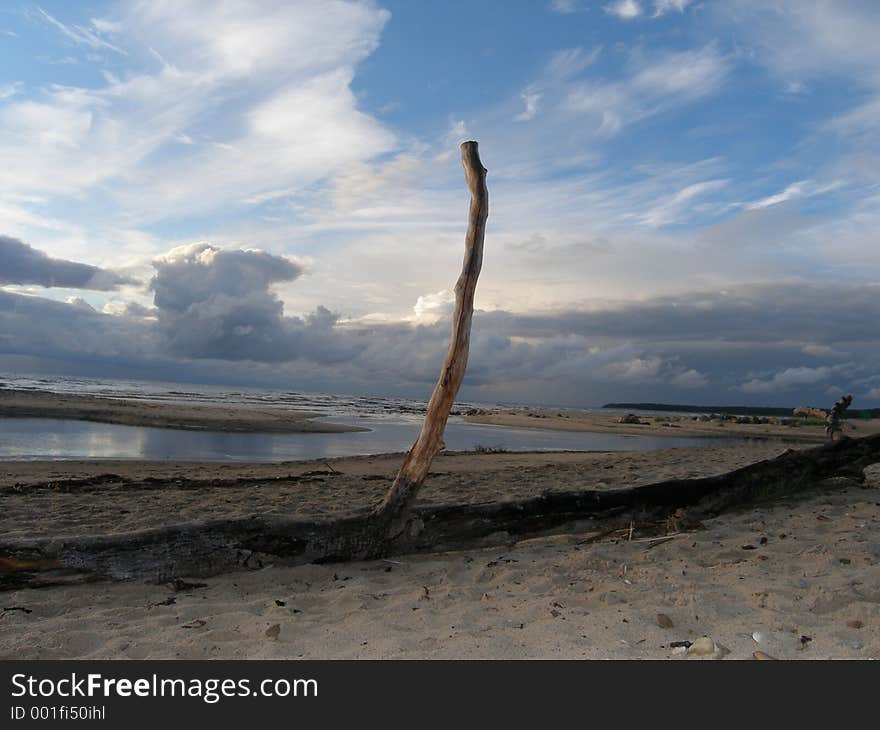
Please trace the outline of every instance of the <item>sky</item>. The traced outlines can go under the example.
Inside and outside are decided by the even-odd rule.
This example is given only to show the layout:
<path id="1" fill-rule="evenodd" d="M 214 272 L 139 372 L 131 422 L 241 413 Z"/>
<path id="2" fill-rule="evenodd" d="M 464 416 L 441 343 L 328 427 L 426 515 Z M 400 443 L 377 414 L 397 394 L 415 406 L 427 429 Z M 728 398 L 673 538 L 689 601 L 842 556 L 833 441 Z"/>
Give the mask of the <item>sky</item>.
<path id="1" fill-rule="evenodd" d="M 477 139 L 488 176 L 490 211 L 463 399 L 593 407 L 609 401 L 826 406 L 848 391 L 857 407 L 880 406 L 880 43 L 880 4 L 871 0 L 491 0 L 449 1 L 239 0 L 7 0 L 0 4 L 0 371 L 214 383 L 428 397 L 448 342 L 453 286 L 461 266 L 468 199 L 457 146 Z"/>

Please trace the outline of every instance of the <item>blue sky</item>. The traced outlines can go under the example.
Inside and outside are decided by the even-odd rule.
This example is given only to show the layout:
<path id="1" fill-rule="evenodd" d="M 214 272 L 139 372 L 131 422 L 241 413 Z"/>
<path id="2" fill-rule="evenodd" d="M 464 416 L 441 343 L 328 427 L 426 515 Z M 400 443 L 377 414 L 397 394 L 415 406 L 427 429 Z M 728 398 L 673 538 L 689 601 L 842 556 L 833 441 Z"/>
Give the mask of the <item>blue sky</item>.
<path id="1" fill-rule="evenodd" d="M 832 401 L 842 390 L 854 392 L 857 405 L 880 405 L 880 350 L 876 334 L 880 201 L 877 134 L 880 115 L 880 6 L 869 1 L 555 0 L 523 2 L 164 2 L 46 2 L 0 7 L 0 236 L 0 367 L 216 380 L 221 377 L 302 388 L 374 390 L 418 395 L 429 389 L 443 346 L 467 206 L 456 146 L 465 138 L 479 139 L 492 193 L 485 268 L 478 290 L 474 353 L 466 395 L 584 405 L 623 399 L 772 403 Z M 59 265 L 75 261 L 101 272 L 93 281 Z M 175 285 L 193 296 L 170 296 Z"/>

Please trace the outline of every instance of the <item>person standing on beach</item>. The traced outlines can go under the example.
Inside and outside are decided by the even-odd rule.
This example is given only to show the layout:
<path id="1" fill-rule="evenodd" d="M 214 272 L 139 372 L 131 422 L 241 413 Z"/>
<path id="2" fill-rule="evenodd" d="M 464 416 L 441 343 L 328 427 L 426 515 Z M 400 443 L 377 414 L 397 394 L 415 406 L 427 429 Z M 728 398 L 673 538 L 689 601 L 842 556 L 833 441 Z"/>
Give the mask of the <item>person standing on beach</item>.
<path id="1" fill-rule="evenodd" d="M 853 401 L 853 395 L 846 395 L 836 402 L 831 409 L 826 419 L 826 436 L 833 442 L 835 433 L 842 435 L 843 426 L 842 421 L 843 415 Z"/>

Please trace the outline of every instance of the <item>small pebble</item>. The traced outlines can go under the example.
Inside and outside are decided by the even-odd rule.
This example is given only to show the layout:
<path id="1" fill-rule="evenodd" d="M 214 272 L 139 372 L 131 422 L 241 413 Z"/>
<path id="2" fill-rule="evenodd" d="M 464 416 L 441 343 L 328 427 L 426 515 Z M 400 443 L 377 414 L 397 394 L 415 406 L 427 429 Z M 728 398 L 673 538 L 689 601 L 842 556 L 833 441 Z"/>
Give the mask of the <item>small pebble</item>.
<path id="1" fill-rule="evenodd" d="M 859 620 L 851 620 L 846 623 L 849 628 L 858 629 L 862 628 L 863 624 L 863 622 Z"/>
<path id="2" fill-rule="evenodd" d="M 752 658 L 756 660 L 775 660 L 776 658 L 769 655 L 761 651 L 756 651 L 752 653 Z"/>
<path id="3" fill-rule="evenodd" d="M 267 628 L 265 632 L 266 637 L 272 639 L 277 640 L 280 634 L 281 629 L 280 624 L 274 624 Z"/>
<path id="4" fill-rule="evenodd" d="M 658 626 L 665 629 L 669 629 L 674 627 L 674 623 L 667 615 L 662 613 L 658 613 L 656 617 L 657 622 Z"/>
<path id="5" fill-rule="evenodd" d="M 752 637 L 755 642 L 761 644 L 766 642 L 767 638 L 766 634 L 762 632 L 757 631 L 752 633 Z"/>
<path id="6" fill-rule="evenodd" d="M 697 639 L 693 643 L 687 650 L 687 654 L 690 656 L 705 656 L 714 655 L 716 650 L 716 646 L 714 641 L 709 637 L 705 636 Z"/>

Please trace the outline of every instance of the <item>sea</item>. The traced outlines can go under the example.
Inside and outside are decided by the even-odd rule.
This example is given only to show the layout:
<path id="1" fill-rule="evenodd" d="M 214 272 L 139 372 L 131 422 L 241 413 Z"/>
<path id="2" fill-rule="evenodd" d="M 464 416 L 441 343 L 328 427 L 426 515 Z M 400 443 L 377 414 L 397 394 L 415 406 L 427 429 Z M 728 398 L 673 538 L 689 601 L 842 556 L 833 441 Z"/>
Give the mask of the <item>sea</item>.
<path id="1" fill-rule="evenodd" d="M 0 418 L 0 460 L 48 460 L 110 459 L 277 462 L 403 452 L 409 450 L 421 426 L 426 402 L 407 398 L 303 392 L 286 390 L 58 376 L 28 376 L 0 373 L 0 388 L 30 389 L 146 401 L 303 410 L 319 414 L 321 420 L 367 428 L 363 432 L 266 434 L 193 431 L 97 423 L 85 421 L 32 418 Z M 557 451 L 623 451 L 695 446 L 706 442 L 699 439 L 541 430 L 469 423 L 457 415 L 450 416 L 444 439 L 448 450 Z M 521 404 L 456 402 L 454 415 L 471 409 L 502 410 L 529 408 Z"/>

